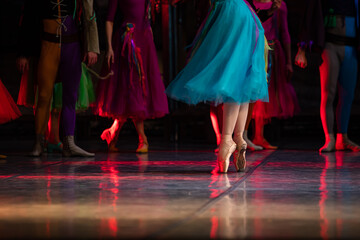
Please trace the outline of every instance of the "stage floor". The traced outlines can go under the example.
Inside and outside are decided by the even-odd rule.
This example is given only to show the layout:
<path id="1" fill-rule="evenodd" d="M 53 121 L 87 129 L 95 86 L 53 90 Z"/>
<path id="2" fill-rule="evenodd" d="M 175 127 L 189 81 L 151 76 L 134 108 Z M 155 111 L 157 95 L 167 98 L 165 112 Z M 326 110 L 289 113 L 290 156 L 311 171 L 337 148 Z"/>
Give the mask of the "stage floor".
<path id="1" fill-rule="evenodd" d="M 245 173 L 237 173 L 232 164 L 227 174 L 217 174 L 216 156 L 209 148 L 197 151 L 185 150 L 159 150 L 141 155 L 130 152 L 112 153 L 98 152 L 95 158 L 84 159 L 74 158 L 63 158 L 58 154 L 49 154 L 40 158 L 28 158 L 15 153 L 0 161 L 0 238 L 160 238 L 178 239 L 193 238 L 271 238 L 311 239 L 360 238 L 360 153 L 339 152 L 320 155 L 315 151 L 286 150 L 251 152 L 247 152 L 248 166 Z"/>

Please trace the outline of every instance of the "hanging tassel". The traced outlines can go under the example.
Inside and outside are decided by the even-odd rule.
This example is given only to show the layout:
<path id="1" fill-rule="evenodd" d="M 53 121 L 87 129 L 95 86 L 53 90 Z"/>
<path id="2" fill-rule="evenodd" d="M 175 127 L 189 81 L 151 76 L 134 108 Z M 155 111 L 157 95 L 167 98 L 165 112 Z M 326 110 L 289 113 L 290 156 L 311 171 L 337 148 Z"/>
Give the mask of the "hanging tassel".
<path id="1" fill-rule="evenodd" d="M 127 52 L 127 62 L 129 70 L 129 76 L 130 86 L 133 86 L 133 76 L 134 66 L 136 67 L 136 71 L 139 77 L 139 83 L 143 90 L 143 94 L 146 95 L 145 77 L 142 58 L 140 49 L 136 47 L 135 43 L 133 39 L 134 29 L 135 31 L 135 25 L 131 23 L 127 23 L 126 26 L 126 30 L 122 36 L 122 40 L 123 44 L 121 54 L 124 57 L 126 57 L 126 50 Z"/>

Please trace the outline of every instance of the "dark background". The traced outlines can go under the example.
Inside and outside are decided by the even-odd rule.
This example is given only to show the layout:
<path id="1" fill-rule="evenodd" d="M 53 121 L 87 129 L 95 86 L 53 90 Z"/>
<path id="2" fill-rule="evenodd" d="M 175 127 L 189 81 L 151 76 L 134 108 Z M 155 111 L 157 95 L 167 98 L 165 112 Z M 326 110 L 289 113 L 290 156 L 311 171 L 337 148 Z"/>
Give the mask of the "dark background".
<path id="1" fill-rule="evenodd" d="M 303 145 L 304 141 L 314 145 L 309 144 L 306 148 L 318 148 L 324 139 L 319 115 L 320 93 L 320 85 L 318 67 L 321 61 L 319 54 L 311 51 L 308 55 L 308 66 L 305 70 L 294 66 L 294 73 L 292 81 L 296 91 L 301 109 L 300 113 L 293 118 L 284 120 L 273 119 L 271 123 L 265 127 L 267 138 L 273 143 L 285 148 L 296 148 L 299 144 Z M 209 106 L 202 104 L 195 106 L 190 106 L 170 100 L 170 108 L 171 114 L 161 119 L 147 120 L 145 124 L 147 134 L 150 138 L 162 141 L 173 141 L 178 140 L 179 142 L 215 144 L 215 136 L 212 129 L 209 114 Z M 0 78 L 16 101 L 20 84 L 20 75 L 15 66 L 16 54 L 16 47 L 19 30 L 18 26 L 20 19 L 23 0 L 0 0 Z M 185 65 L 186 52 L 185 47 L 190 44 L 202 19 L 207 12 L 206 4 L 202 4 L 200 0 L 190 0 L 184 3 L 180 3 L 176 8 L 170 7 L 176 30 L 171 35 L 176 41 L 175 51 L 172 51 L 171 60 L 175 62 L 175 74 Z M 0 140 L 32 139 L 34 137 L 32 109 L 19 107 L 23 114 L 21 118 L 9 123 L 0 126 Z M 110 126 L 112 120 L 92 115 L 90 110 L 78 114 L 76 134 L 78 139 L 94 139 L 98 140 L 102 130 Z M 160 67 L 166 84 L 173 78 L 167 73 L 165 57 L 168 50 L 163 37 L 169 35 L 169 29 L 164 27 L 164 13 L 160 9 L 156 12 L 153 24 L 154 39 L 158 50 Z M 302 0 L 288 0 L 288 20 L 290 34 L 292 38 L 293 52 L 293 60 L 296 53 L 296 38 L 300 21 Z M 107 0 L 95 0 L 100 42 L 102 53 L 99 63 L 93 68 L 100 69 L 105 49 L 105 31 L 104 27 L 107 4 Z M 359 125 L 360 115 L 360 89 L 357 85 L 348 134 L 355 140 L 360 140 L 360 129 Z M 129 120 L 121 133 L 121 138 L 136 138 L 136 132 Z"/>

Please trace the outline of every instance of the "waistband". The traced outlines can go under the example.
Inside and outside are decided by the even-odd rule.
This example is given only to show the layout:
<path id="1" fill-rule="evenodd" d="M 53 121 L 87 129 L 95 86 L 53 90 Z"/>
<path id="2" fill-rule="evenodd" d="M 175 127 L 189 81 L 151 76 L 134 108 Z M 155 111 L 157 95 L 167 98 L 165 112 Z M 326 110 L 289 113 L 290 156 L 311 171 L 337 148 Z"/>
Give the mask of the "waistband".
<path id="1" fill-rule="evenodd" d="M 79 41 L 79 36 L 78 34 L 68 35 L 58 35 L 50 33 L 44 32 L 42 34 L 42 40 L 49 41 L 47 42 L 60 43 L 64 43 L 62 44 L 77 42 Z"/>

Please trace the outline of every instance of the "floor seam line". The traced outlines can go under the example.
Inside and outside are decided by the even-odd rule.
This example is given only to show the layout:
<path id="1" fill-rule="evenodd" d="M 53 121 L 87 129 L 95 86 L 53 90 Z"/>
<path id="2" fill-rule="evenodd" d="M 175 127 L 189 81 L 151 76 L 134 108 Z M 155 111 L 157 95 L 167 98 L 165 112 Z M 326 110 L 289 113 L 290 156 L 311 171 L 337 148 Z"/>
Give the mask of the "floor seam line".
<path id="1" fill-rule="evenodd" d="M 232 192 L 242 183 L 252 175 L 255 171 L 255 170 L 264 165 L 269 161 L 269 157 L 273 155 L 275 152 L 267 156 L 265 160 L 264 160 L 256 166 L 252 168 L 247 172 L 245 174 L 239 181 L 235 182 L 232 186 L 215 198 L 210 200 L 202 206 L 192 214 L 163 229 L 153 234 L 151 234 L 147 237 L 144 239 L 149 239 L 156 238 L 180 226 L 185 224 L 201 214 L 207 210 L 207 209 L 221 200 L 226 196 Z"/>
<path id="2" fill-rule="evenodd" d="M 31 173 L 33 173 L 37 171 L 45 168 L 48 167 L 52 166 L 57 165 L 64 162 L 65 161 L 60 161 L 58 162 L 46 165 L 37 169 L 34 171 L 28 173 L 24 173 L 18 174 L 1 180 L 3 181 L 7 181 L 18 177 L 27 175 Z"/>

